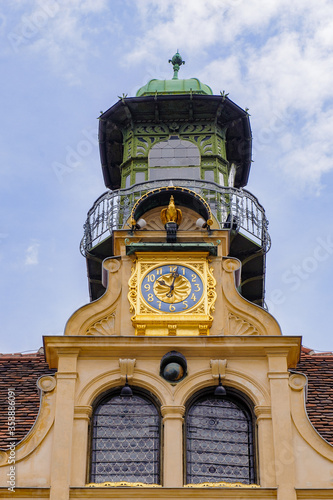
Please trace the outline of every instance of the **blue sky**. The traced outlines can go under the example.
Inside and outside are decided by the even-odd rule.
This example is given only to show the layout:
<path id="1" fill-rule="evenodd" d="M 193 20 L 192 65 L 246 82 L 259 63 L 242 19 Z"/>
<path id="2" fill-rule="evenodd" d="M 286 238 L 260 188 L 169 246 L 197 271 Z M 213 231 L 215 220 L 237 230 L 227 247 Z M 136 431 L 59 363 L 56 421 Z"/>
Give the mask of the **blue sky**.
<path id="1" fill-rule="evenodd" d="M 273 246 L 267 256 L 266 296 L 270 311 L 278 320 L 285 335 L 303 335 L 303 344 L 319 351 L 333 350 L 331 319 L 333 268 L 333 225 L 332 221 L 333 171 L 333 4 L 328 0 L 271 0 L 265 3 L 258 0 L 59 0 L 14 0 L 2 3 L 0 18 L 1 111 L 0 122 L 1 223 L 0 228 L 1 304 L 1 352 L 19 352 L 39 349 L 43 335 L 62 334 L 67 320 L 74 310 L 89 301 L 85 262 L 79 251 L 86 213 L 98 196 L 104 191 L 97 142 L 97 116 L 115 103 L 123 93 L 131 96 L 151 78 L 170 78 L 173 70 L 167 62 L 178 48 L 187 63 L 181 69 L 180 78 L 198 77 L 217 93 L 225 89 L 231 99 L 243 108 L 249 108 L 253 137 L 253 163 L 248 187 L 266 209 Z"/>

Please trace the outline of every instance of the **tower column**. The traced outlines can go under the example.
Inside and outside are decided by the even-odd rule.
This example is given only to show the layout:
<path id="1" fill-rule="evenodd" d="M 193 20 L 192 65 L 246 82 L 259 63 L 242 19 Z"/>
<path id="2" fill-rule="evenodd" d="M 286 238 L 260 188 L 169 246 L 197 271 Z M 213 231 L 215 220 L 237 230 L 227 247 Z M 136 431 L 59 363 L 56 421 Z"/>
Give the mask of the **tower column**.
<path id="1" fill-rule="evenodd" d="M 72 465 L 71 484 L 73 486 L 84 486 L 87 481 L 87 467 L 89 424 L 92 413 L 92 406 L 80 406 L 74 408 L 73 446 L 73 454 L 75 458 Z"/>
<path id="2" fill-rule="evenodd" d="M 268 376 L 270 384 L 273 434 L 274 452 L 274 459 L 276 482 L 278 489 L 278 500 L 296 500 L 295 483 L 295 458 L 293 446 L 290 400 L 289 375 L 287 361 L 287 352 L 283 351 L 267 352 L 268 358 Z"/>
<path id="3" fill-rule="evenodd" d="M 274 464 L 275 460 L 274 455 L 274 447 L 272 435 L 272 423 L 271 406 L 256 406 L 254 409 L 257 419 L 258 433 L 258 444 L 259 466 L 259 471 L 260 485 L 263 487 L 276 487 L 276 477 Z"/>
<path id="4" fill-rule="evenodd" d="M 74 406 L 75 388 L 77 376 L 77 358 L 79 353 L 79 349 L 72 349 L 69 351 L 59 352 L 59 357 L 57 377 L 56 411 L 55 413 L 54 432 L 52 452 L 51 487 L 50 500 L 68 500 L 69 496 L 70 477 L 71 473 L 72 449 Z"/>
<path id="5" fill-rule="evenodd" d="M 185 411 L 185 406 L 167 406 L 165 405 L 161 407 L 161 411 L 163 419 L 164 431 L 164 440 L 163 481 L 163 486 L 168 487 L 183 487 L 183 438 L 182 434 L 183 430 L 183 418 Z"/>

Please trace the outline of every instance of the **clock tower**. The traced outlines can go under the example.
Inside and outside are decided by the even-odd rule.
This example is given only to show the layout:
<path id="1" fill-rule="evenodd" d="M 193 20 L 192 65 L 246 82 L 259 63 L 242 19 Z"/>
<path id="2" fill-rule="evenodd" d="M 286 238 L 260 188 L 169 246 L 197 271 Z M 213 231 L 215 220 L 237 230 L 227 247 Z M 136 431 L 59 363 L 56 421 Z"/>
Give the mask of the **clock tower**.
<path id="1" fill-rule="evenodd" d="M 149 251 L 161 256 L 168 252 L 201 251 L 208 252 L 211 257 L 234 257 L 242 263 L 237 286 L 242 296 L 252 303 L 264 307 L 265 256 L 270 244 L 265 211 L 255 196 L 245 190 L 250 171 L 252 139 L 248 113 L 231 101 L 225 91 L 215 96 L 209 86 L 194 78 L 178 80 L 178 71 L 184 62 L 178 51 L 170 61 L 174 67 L 174 77 L 169 80 L 152 80 L 138 90 L 136 97 L 125 96 L 100 116 L 99 134 L 102 169 L 107 192 L 100 196 L 88 213 L 81 250 L 87 261 L 90 296 L 94 301 L 104 294 L 102 263 L 104 259 L 114 255 L 117 235 L 126 234 L 124 241 L 127 256 Z M 167 221 L 165 214 L 168 206 L 179 215 Z M 219 251 L 223 241 L 226 247 Z"/>

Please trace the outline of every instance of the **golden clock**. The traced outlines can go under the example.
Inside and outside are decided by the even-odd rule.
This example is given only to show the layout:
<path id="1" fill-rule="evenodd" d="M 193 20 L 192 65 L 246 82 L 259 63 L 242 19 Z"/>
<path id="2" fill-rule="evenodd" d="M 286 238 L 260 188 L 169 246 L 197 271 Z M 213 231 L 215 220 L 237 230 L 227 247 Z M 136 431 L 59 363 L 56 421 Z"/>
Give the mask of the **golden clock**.
<path id="1" fill-rule="evenodd" d="M 208 252 L 175 252 L 162 258 L 158 254 L 150 252 L 136 252 L 136 257 L 129 282 L 129 294 L 130 310 L 133 314 L 132 323 L 136 330 L 136 334 L 164 335 L 169 334 L 186 335 L 207 334 L 212 323 L 216 294 L 215 290 L 216 282 L 213 276 L 213 271 L 208 261 Z"/>
<path id="2" fill-rule="evenodd" d="M 153 268 L 144 275 L 141 282 L 141 293 L 147 305 L 163 313 L 180 313 L 189 310 L 198 304 L 202 298 L 204 289 L 202 280 L 197 271 L 183 264 L 170 263 Z"/>

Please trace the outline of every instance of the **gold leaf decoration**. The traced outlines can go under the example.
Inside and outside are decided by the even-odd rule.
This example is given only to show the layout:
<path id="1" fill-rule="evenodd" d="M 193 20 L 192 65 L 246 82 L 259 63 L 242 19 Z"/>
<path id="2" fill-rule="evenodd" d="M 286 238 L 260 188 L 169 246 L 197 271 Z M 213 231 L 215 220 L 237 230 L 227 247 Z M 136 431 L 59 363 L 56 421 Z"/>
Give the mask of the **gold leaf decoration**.
<path id="1" fill-rule="evenodd" d="M 130 303 L 130 313 L 135 313 L 136 308 L 137 294 L 137 278 L 138 280 L 137 273 L 137 265 L 133 265 L 131 271 L 131 276 L 128 283 L 129 287 L 128 295 L 128 299 Z"/>
<path id="2" fill-rule="evenodd" d="M 161 487 L 161 485 L 155 484 L 151 484 L 139 483 L 141 482 L 134 483 L 125 481 L 121 481 L 119 482 L 112 482 L 96 483 L 92 483 L 86 484 L 86 487 L 92 487 L 90 488 L 99 487 L 145 487 L 157 488 Z"/>
<path id="3" fill-rule="evenodd" d="M 141 273 L 144 274 L 145 274 L 146 270 L 151 269 L 149 268 L 153 267 L 151 263 L 141 263 Z"/>
<path id="4" fill-rule="evenodd" d="M 185 488 L 205 488 L 218 487 L 239 488 L 260 488 L 260 486 L 256 484 L 231 483 L 225 482 L 215 482 L 217 483 L 203 482 L 205 483 L 191 484 L 184 485 Z"/>
<path id="5" fill-rule="evenodd" d="M 192 267 L 194 267 L 196 269 L 202 274 L 204 273 L 204 264 L 202 263 L 191 263 Z"/>
<path id="6" fill-rule="evenodd" d="M 216 281 L 213 275 L 214 270 L 213 267 L 208 267 L 207 274 L 207 293 L 208 309 L 208 313 L 211 315 L 215 310 L 215 303 L 217 298 L 216 289 L 215 291 L 216 285 Z"/>
<path id="7" fill-rule="evenodd" d="M 140 303 L 140 313 L 150 313 L 152 310 L 146 306 L 142 303 Z"/>

